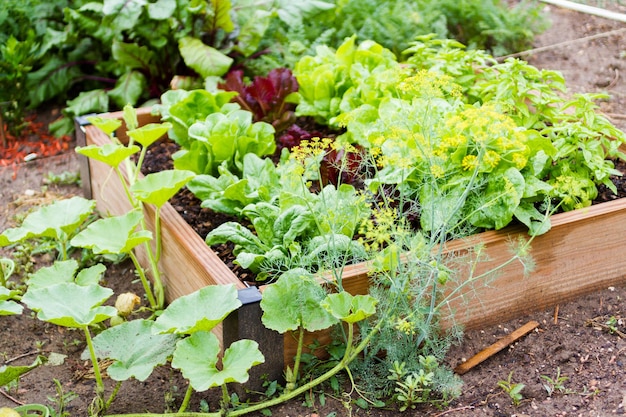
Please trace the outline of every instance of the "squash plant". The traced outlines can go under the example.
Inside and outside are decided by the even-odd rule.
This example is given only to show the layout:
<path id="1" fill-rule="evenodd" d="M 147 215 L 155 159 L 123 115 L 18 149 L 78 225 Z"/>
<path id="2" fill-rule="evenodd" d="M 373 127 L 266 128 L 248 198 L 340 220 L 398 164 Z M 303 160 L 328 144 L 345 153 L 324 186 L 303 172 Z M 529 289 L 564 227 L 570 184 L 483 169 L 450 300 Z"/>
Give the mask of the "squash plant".
<path id="1" fill-rule="evenodd" d="M 77 148 L 76 152 L 109 165 L 117 175 L 123 185 L 128 200 L 133 209 L 124 215 L 97 220 L 72 239 L 72 245 L 88 248 L 97 254 L 123 253 L 129 255 L 137 269 L 152 309 L 159 310 L 164 306 L 164 291 L 158 264 L 161 254 L 160 219 L 160 209 L 173 195 L 195 176 L 194 172 L 182 170 L 170 170 L 151 174 L 139 180 L 140 169 L 148 147 L 158 140 L 171 126 L 171 124 L 150 124 L 138 128 L 136 113 L 132 106 L 125 106 L 125 120 L 128 127 L 129 143 L 124 145 L 114 138 L 115 142 L 100 147 L 93 145 Z M 153 239 L 152 234 L 146 227 L 142 209 L 143 204 L 155 205 L 155 247 L 150 243 Z M 148 258 L 154 289 L 152 290 L 144 269 L 140 264 L 132 249 L 143 244 Z M 120 121 L 93 117 L 90 121 L 111 134 L 121 125 Z M 130 156 L 139 152 L 137 163 L 131 161 Z M 126 177 L 120 167 L 123 163 L 126 168 Z M 111 230 L 119 231 L 114 235 L 107 234 Z"/>

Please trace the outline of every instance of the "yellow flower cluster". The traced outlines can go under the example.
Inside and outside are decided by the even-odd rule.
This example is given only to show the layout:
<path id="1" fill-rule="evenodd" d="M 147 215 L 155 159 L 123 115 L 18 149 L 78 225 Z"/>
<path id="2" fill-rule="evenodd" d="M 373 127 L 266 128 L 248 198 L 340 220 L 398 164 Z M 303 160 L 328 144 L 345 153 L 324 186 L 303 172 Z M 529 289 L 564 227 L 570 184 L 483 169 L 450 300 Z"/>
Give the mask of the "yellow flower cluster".
<path id="1" fill-rule="evenodd" d="M 398 214 L 395 209 L 388 207 L 380 207 L 372 211 L 372 217 L 364 220 L 359 227 L 359 234 L 363 236 L 359 240 L 367 250 L 377 251 L 389 243 L 396 232 L 399 223 Z"/>
<path id="2" fill-rule="evenodd" d="M 437 154 L 449 154 L 464 146 L 468 153 L 461 161 L 461 169 L 466 170 L 472 170 L 478 167 L 481 172 L 489 172 L 496 168 L 500 163 L 505 162 L 514 166 L 518 169 L 524 168 L 528 161 L 529 148 L 526 144 L 526 138 L 524 134 L 510 117 L 497 111 L 490 106 L 484 106 L 480 108 L 470 107 L 446 120 L 442 139 L 437 150 Z"/>
<path id="3" fill-rule="evenodd" d="M 292 148 L 290 157 L 304 164 L 310 158 L 314 158 L 322 156 L 330 149 L 334 139 L 316 137 L 309 140 L 302 140 L 299 145 Z"/>
<path id="4" fill-rule="evenodd" d="M 433 72 L 424 69 L 419 71 L 414 75 L 406 78 L 398 84 L 398 89 L 401 93 L 405 93 L 407 97 L 419 97 L 436 98 L 455 97 L 460 98 L 462 94 L 462 90 L 460 86 L 453 82 L 453 78 L 447 75 Z"/>
<path id="5" fill-rule="evenodd" d="M 396 321 L 395 329 L 409 336 L 415 334 L 413 323 L 403 318 L 401 318 Z"/>

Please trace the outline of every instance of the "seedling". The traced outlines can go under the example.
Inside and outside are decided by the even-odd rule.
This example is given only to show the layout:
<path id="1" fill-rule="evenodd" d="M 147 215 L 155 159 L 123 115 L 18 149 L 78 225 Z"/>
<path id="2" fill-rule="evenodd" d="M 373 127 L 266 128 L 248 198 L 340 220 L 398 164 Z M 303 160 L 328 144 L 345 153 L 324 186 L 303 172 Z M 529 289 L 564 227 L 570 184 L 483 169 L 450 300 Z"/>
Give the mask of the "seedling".
<path id="1" fill-rule="evenodd" d="M 498 381 L 498 385 L 504 392 L 508 394 L 511 399 L 514 406 L 519 406 L 523 397 L 521 392 L 525 386 L 524 384 L 512 382 L 513 371 L 511 371 L 508 376 L 507 380 Z"/>
<path id="2" fill-rule="evenodd" d="M 540 378 L 546 382 L 543 385 L 547 392 L 549 397 L 551 397 L 553 393 L 557 392 L 563 394 L 570 394 L 575 393 L 575 391 L 568 389 L 564 386 L 565 382 L 569 380 L 569 377 L 561 375 L 560 367 L 557 367 L 556 376 L 552 378 L 546 375 L 541 375 Z"/>

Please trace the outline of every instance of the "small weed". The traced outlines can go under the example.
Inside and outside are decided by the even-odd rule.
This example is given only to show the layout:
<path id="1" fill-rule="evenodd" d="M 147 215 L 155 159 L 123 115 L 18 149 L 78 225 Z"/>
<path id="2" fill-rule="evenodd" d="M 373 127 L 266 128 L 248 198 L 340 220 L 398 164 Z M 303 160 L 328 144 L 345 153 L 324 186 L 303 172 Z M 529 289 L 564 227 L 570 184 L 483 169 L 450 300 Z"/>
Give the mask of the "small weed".
<path id="1" fill-rule="evenodd" d="M 547 392 L 549 397 L 556 392 L 562 394 L 570 394 L 575 393 L 575 391 L 568 389 L 564 386 L 565 382 L 569 380 L 569 377 L 561 375 L 560 367 L 557 367 L 556 376 L 552 378 L 546 375 L 541 375 L 540 378 L 546 382 L 543 385 Z"/>
<path id="2" fill-rule="evenodd" d="M 512 382 L 513 371 L 511 371 L 508 376 L 507 380 L 498 381 L 498 385 L 504 392 L 508 394 L 511 399 L 514 406 L 519 406 L 523 397 L 521 392 L 525 386 L 524 384 Z"/>
<path id="3" fill-rule="evenodd" d="M 69 417 L 70 413 L 65 410 L 66 405 L 73 400 L 79 396 L 72 391 L 64 392 L 63 387 L 59 380 L 55 378 L 54 381 L 55 385 L 56 397 L 48 397 L 48 400 L 55 405 L 54 409 L 49 409 L 51 417 Z"/>
<path id="4" fill-rule="evenodd" d="M 43 183 L 47 185 L 51 184 L 60 185 L 80 185 L 80 172 L 75 172 L 65 171 L 60 174 L 56 174 L 50 171 L 43 179 Z"/>

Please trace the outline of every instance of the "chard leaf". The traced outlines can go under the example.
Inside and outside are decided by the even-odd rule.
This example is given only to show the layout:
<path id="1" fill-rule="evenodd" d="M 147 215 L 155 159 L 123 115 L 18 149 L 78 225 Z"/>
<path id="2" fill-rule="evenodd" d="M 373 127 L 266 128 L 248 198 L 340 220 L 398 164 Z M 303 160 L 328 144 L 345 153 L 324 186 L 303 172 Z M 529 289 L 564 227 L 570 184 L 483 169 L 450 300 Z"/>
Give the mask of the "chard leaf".
<path id="1" fill-rule="evenodd" d="M 152 235 L 150 231 L 144 230 L 135 231 L 136 227 L 143 218 L 143 213 L 138 208 L 123 215 L 100 219 L 91 224 L 84 230 L 75 236 L 70 242 L 73 246 L 91 249 L 96 254 L 114 254 L 127 253 L 136 246 L 152 239 Z"/>
<path id="2" fill-rule="evenodd" d="M 137 25 L 147 0 L 104 0 L 102 11 L 104 15 L 108 15 L 113 16 L 113 27 L 115 27 L 116 31 L 120 32 L 134 28 Z"/>
<path id="3" fill-rule="evenodd" d="M 120 108 L 128 104 L 135 105 L 146 91 L 147 81 L 144 75 L 138 71 L 129 71 L 122 75 L 117 81 L 115 87 L 107 92 L 107 93 Z"/>
<path id="4" fill-rule="evenodd" d="M 260 305 L 263 312 L 262 321 L 265 326 L 280 333 L 284 333 L 291 330 L 295 330 L 301 327 L 308 331 L 315 331 L 325 329 L 339 321 L 319 304 L 326 296 L 326 292 L 310 273 L 302 269 L 295 269 L 286 272 L 280 276 L 277 282 L 269 286 L 264 292 Z"/>
<path id="5" fill-rule="evenodd" d="M 239 34 L 237 38 L 238 41 L 235 49 L 246 57 L 250 56 L 255 52 L 256 52 L 272 20 L 272 12 L 260 9 L 256 9 L 253 15 L 241 25 Z"/>
<path id="6" fill-rule="evenodd" d="M 156 320 L 152 331 L 162 333 L 191 334 L 200 331 L 210 331 L 217 325 L 229 314 L 241 306 L 235 285 L 211 285 L 184 296 L 178 298 L 171 303 Z"/>
<path id="7" fill-rule="evenodd" d="M 118 167 L 120 163 L 130 156 L 140 151 L 140 148 L 135 145 L 128 147 L 114 143 L 108 143 L 101 146 L 94 145 L 90 145 L 83 147 L 77 147 L 76 152 L 87 157 L 104 163 L 114 168 Z"/>
<path id="8" fill-rule="evenodd" d="M 250 340 L 240 340 L 233 343 L 224 352 L 220 369 L 218 369 L 219 355 L 221 350 L 218 339 L 212 332 L 197 332 L 177 343 L 172 362 L 172 367 L 180 369 L 185 378 L 188 379 L 195 391 L 202 392 L 210 388 L 221 386 L 230 382 L 246 383 L 249 378 L 248 370 L 253 366 L 263 363 L 265 359 L 259 350 L 257 342 Z"/>
<path id="9" fill-rule="evenodd" d="M 98 89 L 94 90 L 81 92 L 76 98 L 67 101 L 67 106 L 64 111 L 66 113 L 76 115 L 84 115 L 92 112 L 99 113 L 107 112 L 109 108 L 109 98 L 106 91 L 103 89 Z"/>
<path id="10" fill-rule="evenodd" d="M 78 227 L 84 223 L 88 216 L 92 213 L 95 206 L 95 201 L 76 196 L 69 199 L 60 200 L 29 214 L 24 220 L 20 227 L 7 229 L 0 235 L 0 246 L 4 246 L 28 239 L 39 237 L 50 237 L 59 240 L 64 240 L 77 231 Z"/>
<path id="11" fill-rule="evenodd" d="M 22 302 L 26 304 L 29 308 L 37 312 L 37 317 L 41 320 L 65 327 L 80 328 L 99 323 L 117 315 L 117 311 L 114 307 L 100 305 L 113 294 L 112 290 L 95 284 L 84 286 L 73 283 L 61 283 L 40 288 L 29 288 L 22 298 Z"/>
<path id="12" fill-rule="evenodd" d="M 204 44 L 201 40 L 189 37 L 182 37 L 179 42 L 179 50 L 186 64 L 204 78 L 212 76 L 223 76 L 228 71 L 234 60 L 216 49 Z"/>
<path id="13" fill-rule="evenodd" d="M 303 23 L 303 18 L 310 17 L 322 11 L 330 10 L 336 7 L 335 4 L 317 0 L 279 0 L 277 13 L 279 18 L 285 23 L 291 27 L 297 27 Z"/>
<path id="14" fill-rule="evenodd" d="M 230 0 L 210 0 L 213 7 L 213 16 L 212 20 L 213 26 L 213 30 L 221 29 L 228 33 L 232 32 L 235 28 L 233 23 L 230 17 L 232 8 Z"/>
<path id="15" fill-rule="evenodd" d="M 129 131 L 127 132 L 128 136 L 141 145 L 145 148 L 149 147 L 151 145 L 164 135 L 165 135 L 170 128 L 172 128 L 172 124 L 167 122 L 163 123 L 150 123 Z"/>
<path id="16" fill-rule="evenodd" d="M 195 176 L 195 172 L 180 170 L 167 170 L 149 174 L 131 186 L 131 191 L 136 198 L 141 201 L 146 203 L 153 204 L 160 208 L 184 186 L 189 181 Z"/>
<path id="17" fill-rule="evenodd" d="M 375 313 L 376 309 L 377 300 L 373 297 L 369 295 L 358 295 L 354 296 L 345 291 L 339 293 L 327 295 L 326 299 L 322 301 L 321 305 L 331 314 L 338 319 L 348 323 L 355 323 L 363 320 L 371 316 Z"/>
<path id="18" fill-rule="evenodd" d="M 148 4 L 148 14 L 150 19 L 157 20 L 165 20 L 169 18 L 173 15 L 176 10 L 177 5 L 175 0 L 157 0 L 156 2 Z"/>
<path id="19" fill-rule="evenodd" d="M 145 71 L 151 69 L 153 65 L 154 56 L 154 52 L 149 49 L 145 46 L 141 46 L 134 43 L 126 43 L 115 40 L 113 42 L 111 51 L 114 58 L 120 66 L 126 67 L 129 69 L 143 70 Z"/>
<path id="20" fill-rule="evenodd" d="M 152 330 L 154 321 L 140 319 L 131 321 L 106 329 L 92 340 L 97 357 L 101 359 L 111 359 L 116 360 L 107 369 L 107 373 L 113 380 L 124 381 L 133 377 L 140 381 L 145 381 L 150 375 L 155 367 L 166 363 L 168 358 L 174 351 L 178 336 L 170 334 L 154 334 Z M 90 353 L 86 350 L 82 355 L 81 359 L 88 359 Z"/>
<path id="21" fill-rule="evenodd" d="M 212 230 L 207 236 L 205 240 L 208 246 L 229 242 L 233 242 L 236 245 L 240 246 L 249 252 L 263 252 L 270 249 L 260 239 L 244 226 L 236 222 L 227 222 Z"/>

